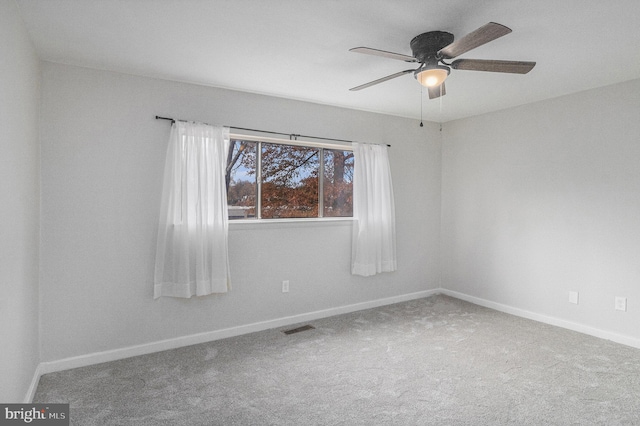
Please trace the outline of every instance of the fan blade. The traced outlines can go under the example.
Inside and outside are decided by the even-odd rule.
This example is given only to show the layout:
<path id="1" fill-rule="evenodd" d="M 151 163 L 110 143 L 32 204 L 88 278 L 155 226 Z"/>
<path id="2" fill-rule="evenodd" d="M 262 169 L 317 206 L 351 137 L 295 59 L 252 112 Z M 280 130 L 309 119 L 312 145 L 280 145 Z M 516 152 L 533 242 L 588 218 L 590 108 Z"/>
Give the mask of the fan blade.
<path id="1" fill-rule="evenodd" d="M 443 48 L 438 53 L 442 58 L 449 59 L 454 58 L 464 53 L 496 39 L 509 33 L 513 30 L 499 23 L 490 22 Z"/>
<path id="2" fill-rule="evenodd" d="M 370 82 L 350 89 L 348 90 L 352 91 L 357 91 L 383 82 L 403 75 L 409 73 L 414 72 L 414 70 L 407 70 L 396 73 L 390 75 Z"/>
<path id="3" fill-rule="evenodd" d="M 433 99 L 446 95 L 445 83 L 443 82 L 440 86 L 432 87 L 428 87 L 428 89 L 429 99 Z"/>
<path id="4" fill-rule="evenodd" d="M 452 68 L 456 69 L 477 71 L 498 72 L 506 73 L 525 74 L 529 72 L 536 64 L 536 62 L 515 61 L 493 60 L 465 59 L 458 59 L 451 63 Z"/>
<path id="5" fill-rule="evenodd" d="M 411 56 L 396 53 L 375 49 L 364 47 L 357 47 L 349 50 L 351 52 L 361 53 L 378 56 L 399 60 L 402 60 L 406 62 L 416 62 L 416 59 Z"/>

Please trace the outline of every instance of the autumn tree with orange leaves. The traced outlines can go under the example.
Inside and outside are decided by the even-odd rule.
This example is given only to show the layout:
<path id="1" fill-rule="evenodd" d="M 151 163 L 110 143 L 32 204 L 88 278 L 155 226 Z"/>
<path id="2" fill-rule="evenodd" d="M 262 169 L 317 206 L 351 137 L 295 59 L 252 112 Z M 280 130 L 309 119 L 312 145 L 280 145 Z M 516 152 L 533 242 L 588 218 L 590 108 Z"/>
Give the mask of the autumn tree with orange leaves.
<path id="1" fill-rule="evenodd" d="M 261 218 L 299 218 L 319 216 L 319 198 L 320 152 L 318 148 L 266 143 L 262 143 L 261 159 L 262 161 Z M 352 196 L 353 154 L 349 151 L 324 149 L 323 205 L 324 203 L 323 217 L 352 216 Z M 256 142 L 232 141 L 228 154 L 226 177 L 229 205 L 249 209 L 249 216 L 255 216 L 255 210 L 257 189 L 255 182 L 256 167 L 258 158 L 256 154 Z M 232 179 L 234 172 L 241 169 L 253 180 Z"/>

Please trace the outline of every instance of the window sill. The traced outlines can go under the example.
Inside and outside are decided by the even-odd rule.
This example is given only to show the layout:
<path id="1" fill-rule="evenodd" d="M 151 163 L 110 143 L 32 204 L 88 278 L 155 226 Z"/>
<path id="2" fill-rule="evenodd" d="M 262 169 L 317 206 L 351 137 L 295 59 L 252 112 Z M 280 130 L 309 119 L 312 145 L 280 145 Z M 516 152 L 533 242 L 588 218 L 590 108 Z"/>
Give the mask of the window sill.
<path id="1" fill-rule="evenodd" d="M 343 225 L 350 225 L 354 221 L 354 217 L 332 217 L 328 218 L 295 218 L 273 219 L 241 219 L 229 220 L 229 224 L 230 228 L 257 228 L 267 226 L 283 227 L 298 226 L 320 226 Z"/>

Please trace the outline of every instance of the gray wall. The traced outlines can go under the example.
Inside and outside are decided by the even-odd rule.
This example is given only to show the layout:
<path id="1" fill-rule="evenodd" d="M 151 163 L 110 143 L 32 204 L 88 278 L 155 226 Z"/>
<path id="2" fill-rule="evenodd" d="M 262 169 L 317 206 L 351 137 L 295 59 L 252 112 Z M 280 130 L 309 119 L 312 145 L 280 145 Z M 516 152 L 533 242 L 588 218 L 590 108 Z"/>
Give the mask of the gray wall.
<path id="1" fill-rule="evenodd" d="M 184 336 L 439 288 L 440 177 L 441 135 L 436 124 L 428 123 L 421 129 L 417 121 L 271 97 L 54 64 L 43 63 L 42 98 L 42 269 L 41 278 L 42 358 L 45 362 Z M 390 157 L 396 197 L 399 271 L 370 278 L 350 276 L 351 222 L 271 223 L 247 225 L 231 224 L 230 234 L 232 291 L 226 295 L 188 299 L 152 298 L 153 266 L 163 167 L 170 126 L 169 122 L 154 120 L 155 114 L 220 124 L 391 144 Z M 290 294 L 281 293 L 281 280 L 290 280 Z"/>
<path id="2" fill-rule="evenodd" d="M 640 181 L 640 80 L 636 80 L 508 110 L 447 123 L 443 136 L 442 287 L 472 296 L 616 334 L 640 339 Z M 614 311 L 614 296 L 628 297 L 628 312 Z M 568 304 L 568 291 L 579 291 L 579 305 Z"/>
<path id="3" fill-rule="evenodd" d="M 13 1 L 1 0 L 0 5 L 0 343 L 0 402 L 23 402 L 39 361 L 38 336 L 38 289 L 40 209 L 38 124 L 40 67 L 38 59 Z"/>

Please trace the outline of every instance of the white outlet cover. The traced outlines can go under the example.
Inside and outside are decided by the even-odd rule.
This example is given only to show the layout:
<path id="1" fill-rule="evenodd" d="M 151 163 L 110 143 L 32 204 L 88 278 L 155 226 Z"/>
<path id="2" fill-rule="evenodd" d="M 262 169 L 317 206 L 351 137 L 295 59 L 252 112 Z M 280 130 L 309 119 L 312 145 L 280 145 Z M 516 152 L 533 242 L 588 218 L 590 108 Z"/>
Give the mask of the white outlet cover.
<path id="1" fill-rule="evenodd" d="M 627 301 L 625 297 L 616 297 L 615 300 L 615 310 L 624 311 L 626 311 L 627 306 Z"/>
<path id="2" fill-rule="evenodd" d="M 570 291 L 569 294 L 569 302 L 574 304 L 578 304 L 579 298 L 579 293 L 575 291 Z"/>

